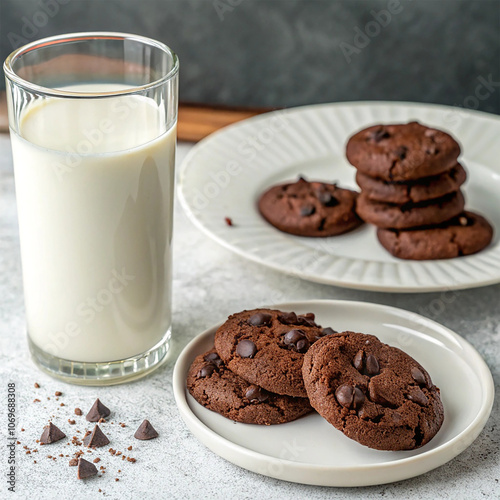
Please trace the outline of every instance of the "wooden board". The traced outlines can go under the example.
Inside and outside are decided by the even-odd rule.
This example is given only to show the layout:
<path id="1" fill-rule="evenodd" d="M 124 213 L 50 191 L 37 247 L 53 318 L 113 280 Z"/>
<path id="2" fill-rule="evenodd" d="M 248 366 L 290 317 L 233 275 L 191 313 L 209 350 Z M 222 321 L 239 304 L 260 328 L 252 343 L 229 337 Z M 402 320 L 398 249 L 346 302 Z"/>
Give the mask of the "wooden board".
<path id="1" fill-rule="evenodd" d="M 221 128 L 236 122 L 270 110 L 264 109 L 255 110 L 251 109 L 235 109 L 215 107 L 203 106 L 192 104 L 180 104 L 179 108 L 178 127 L 178 140 L 183 141 L 197 142 L 213 132 Z M 0 132 L 8 132 L 8 124 L 6 100 L 4 90 L 0 94 Z"/>
<path id="2" fill-rule="evenodd" d="M 8 123 L 7 110 L 6 95 L 5 91 L 0 91 L 0 133 L 3 132 L 8 132 Z"/>

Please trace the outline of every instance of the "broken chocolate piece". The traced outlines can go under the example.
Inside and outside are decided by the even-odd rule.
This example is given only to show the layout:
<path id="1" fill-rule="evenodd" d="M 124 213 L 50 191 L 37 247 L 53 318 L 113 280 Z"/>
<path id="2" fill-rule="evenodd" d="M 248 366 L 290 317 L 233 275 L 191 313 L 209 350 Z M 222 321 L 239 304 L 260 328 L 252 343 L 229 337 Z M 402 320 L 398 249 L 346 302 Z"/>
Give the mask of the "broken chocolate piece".
<path id="1" fill-rule="evenodd" d="M 148 420 L 144 420 L 141 424 L 137 430 L 134 435 L 135 438 L 141 440 L 147 440 L 152 439 L 158 437 L 158 433 L 157 432 L 153 427 Z"/>
<path id="2" fill-rule="evenodd" d="M 58 441 L 66 437 L 66 436 L 58 427 L 51 423 L 45 427 L 43 432 L 40 438 L 40 444 L 50 444 Z"/>
<path id="3" fill-rule="evenodd" d="M 107 445 L 111 441 L 106 437 L 97 424 L 96 424 L 92 432 L 83 439 L 83 443 L 85 446 L 94 448 L 101 447 Z"/>
<path id="4" fill-rule="evenodd" d="M 78 466 L 77 475 L 78 479 L 83 479 L 97 475 L 98 472 L 96 466 L 90 462 L 89 462 L 82 458 L 78 458 Z"/>
<path id="5" fill-rule="evenodd" d="M 86 420 L 92 422 L 98 422 L 102 418 L 109 416 L 111 412 L 107 407 L 101 403 L 98 397 L 95 402 L 86 416 Z"/>

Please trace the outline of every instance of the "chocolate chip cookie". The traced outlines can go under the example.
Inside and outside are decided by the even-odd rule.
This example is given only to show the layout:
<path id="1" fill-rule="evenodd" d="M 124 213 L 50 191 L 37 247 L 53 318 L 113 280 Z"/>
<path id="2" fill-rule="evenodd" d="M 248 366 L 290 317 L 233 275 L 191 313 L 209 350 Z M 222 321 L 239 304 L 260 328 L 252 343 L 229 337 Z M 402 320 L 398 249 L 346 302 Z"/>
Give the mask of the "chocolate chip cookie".
<path id="1" fill-rule="evenodd" d="M 303 377 L 311 404 L 324 418 L 348 437 L 368 447 L 380 450 L 409 450 L 421 447 L 433 438 L 443 424 L 444 412 L 438 388 L 434 386 L 428 373 L 417 361 L 399 349 L 382 343 L 375 336 L 351 332 L 344 332 L 340 334 L 325 337 L 317 341 L 305 355 L 303 366 Z"/>
<path id="2" fill-rule="evenodd" d="M 377 236 L 381 244 L 394 256 L 403 259 L 417 260 L 444 259 L 468 255 L 476 253 L 488 246 L 493 238 L 493 228 L 485 218 L 477 214 L 467 211 L 443 225 L 424 229 L 408 230 L 378 229 Z"/>
<path id="3" fill-rule="evenodd" d="M 378 202 L 370 200 L 363 191 L 358 198 L 357 207 L 357 212 L 362 219 L 381 228 L 391 228 L 398 229 L 411 228 L 435 224 L 439 224 L 449 220 L 463 212 L 465 204 L 465 200 L 460 190 L 440 198 L 419 203 L 410 203 L 402 205 L 398 205 Z"/>
<path id="4" fill-rule="evenodd" d="M 424 126 L 417 122 L 412 122 L 405 124 L 377 125 L 361 130 L 350 138 L 346 147 L 346 153 L 348 161 L 361 172 L 367 175 L 389 181 L 407 181 L 437 175 L 449 170 L 455 166 L 460 152 L 460 146 L 450 135 L 442 131 Z"/>
<path id="5" fill-rule="evenodd" d="M 195 358 L 188 373 L 187 382 L 187 387 L 190 393 L 199 403 L 207 408 L 235 421 L 244 423 L 265 425 L 280 424 L 294 420 L 313 411 L 307 398 L 297 398 L 274 394 L 246 381 L 229 370 L 221 360 L 216 351 L 213 349 Z"/>
<path id="6" fill-rule="evenodd" d="M 228 319 L 217 331 L 215 337 L 215 347 L 218 354 L 229 369 L 250 383 L 255 384 L 271 392 L 296 397 L 307 397 L 301 371 L 304 355 L 317 339 L 335 332 L 330 328 L 322 328 L 316 324 L 312 313 L 301 315 L 268 309 L 254 309 L 231 315 Z"/>
<path id="7" fill-rule="evenodd" d="M 417 203 L 441 197 L 458 190 L 465 181 L 467 176 L 465 169 L 459 164 L 458 164 L 450 170 L 439 175 L 408 182 L 390 182 L 368 176 L 359 171 L 356 174 L 356 181 L 362 190 L 363 194 L 372 201 L 398 204 Z"/>
<path id="8" fill-rule="evenodd" d="M 299 236 L 316 237 L 334 236 L 351 230 L 362 224 L 361 219 L 356 215 L 355 208 L 357 193 L 347 189 L 340 188 L 336 185 L 319 182 L 309 182 L 302 177 L 297 182 L 273 186 L 262 194 L 258 202 L 258 208 L 264 219 L 281 231 Z"/>

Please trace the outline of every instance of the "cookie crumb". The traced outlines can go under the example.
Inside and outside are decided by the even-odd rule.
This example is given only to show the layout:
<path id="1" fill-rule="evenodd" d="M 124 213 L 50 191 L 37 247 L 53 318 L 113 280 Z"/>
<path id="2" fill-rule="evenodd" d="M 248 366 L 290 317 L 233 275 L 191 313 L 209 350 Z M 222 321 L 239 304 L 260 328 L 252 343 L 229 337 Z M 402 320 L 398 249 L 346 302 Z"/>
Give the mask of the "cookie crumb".
<path id="1" fill-rule="evenodd" d="M 227 226 L 233 227 L 232 226 L 234 225 L 232 219 L 229 217 L 225 217 L 224 219 Z"/>
<path id="2" fill-rule="evenodd" d="M 79 408 L 75 408 L 74 411 L 75 414 L 79 416 L 83 415 L 82 414 L 82 410 Z"/>
<path id="3" fill-rule="evenodd" d="M 58 397 L 62 395 L 62 392 L 58 391 L 56 391 L 55 393 L 56 394 L 54 395 Z"/>
<path id="4" fill-rule="evenodd" d="M 38 389 L 40 388 L 40 385 L 36 382 L 35 381 L 34 386 L 37 390 Z"/>

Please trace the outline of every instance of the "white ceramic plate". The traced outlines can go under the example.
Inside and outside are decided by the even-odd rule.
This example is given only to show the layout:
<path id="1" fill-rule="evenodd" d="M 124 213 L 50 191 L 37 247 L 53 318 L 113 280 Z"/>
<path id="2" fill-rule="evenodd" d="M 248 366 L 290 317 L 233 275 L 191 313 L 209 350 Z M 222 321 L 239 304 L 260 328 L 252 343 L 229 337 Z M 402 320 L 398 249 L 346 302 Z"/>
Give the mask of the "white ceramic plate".
<path id="1" fill-rule="evenodd" d="M 188 215 L 195 224 L 218 242 L 244 257 L 289 274 L 317 282 L 367 290 L 405 292 L 419 292 L 476 287 L 500 282 L 500 211 L 498 201 L 500 189 L 500 118 L 494 115 L 435 105 L 379 102 L 317 105 L 269 113 L 232 125 L 212 135 L 195 146 L 181 166 L 179 189 L 180 199 Z M 464 188 L 468 207 L 485 215 L 497 229 L 491 246 L 477 255 L 438 261 L 405 261 L 394 258 L 378 243 L 374 227 L 368 225 L 344 235 L 320 239 L 298 237 L 282 233 L 264 221 L 256 209 L 257 198 L 267 187 L 282 181 L 295 179 L 300 173 L 311 179 L 338 181 L 341 186 L 355 188 L 355 170 L 344 157 L 345 142 L 350 135 L 361 128 L 377 123 L 406 122 L 414 119 L 448 131 L 461 141 L 463 153 L 461 160 L 470 175 Z M 225 224 L 224 217 L 231 217 L 235 225 L 230 227 Z"/>
<path id="2" fill-rule="evenodd" d="M 332 327 L 338 331 L 351 330 L 374 334 L 383 341 L 406 351 L 427 369 L 436 385 L 440 388 L 445 414 L 443 426 L 431 441 L 416 451 L 386 452 L 369 449 L 347 438 L 317 414 L 312 414 L 293 422 L 270 427 L 236 423 L 199 405 L 186 390 L 186 378 L 188 370 L 194 358 L 212 347 L 216 326 L 198 336 L 187 345 L 179 357 L 174 370 L 173 381 L 175 399 L 181 415 L 188 427 L 198 439 L 214 452 L 227 460 L 248 470 L 272 477 L 293 482 L 326 486 L 363 486 L 393 482 L 417 476 L 444 464 L 465 450 L 476 438 L 484 427 L 491 411 L 494 395 L 492 376 L 487 366 L 475 349 L 458 335 L 435 322 L 413 313 L 391 307 L 361 302 L 339 301 L 308 301 L 272 306 L 283 310 L 292 310 L 298 313 L 315 312 L 319 325 Z"/>

